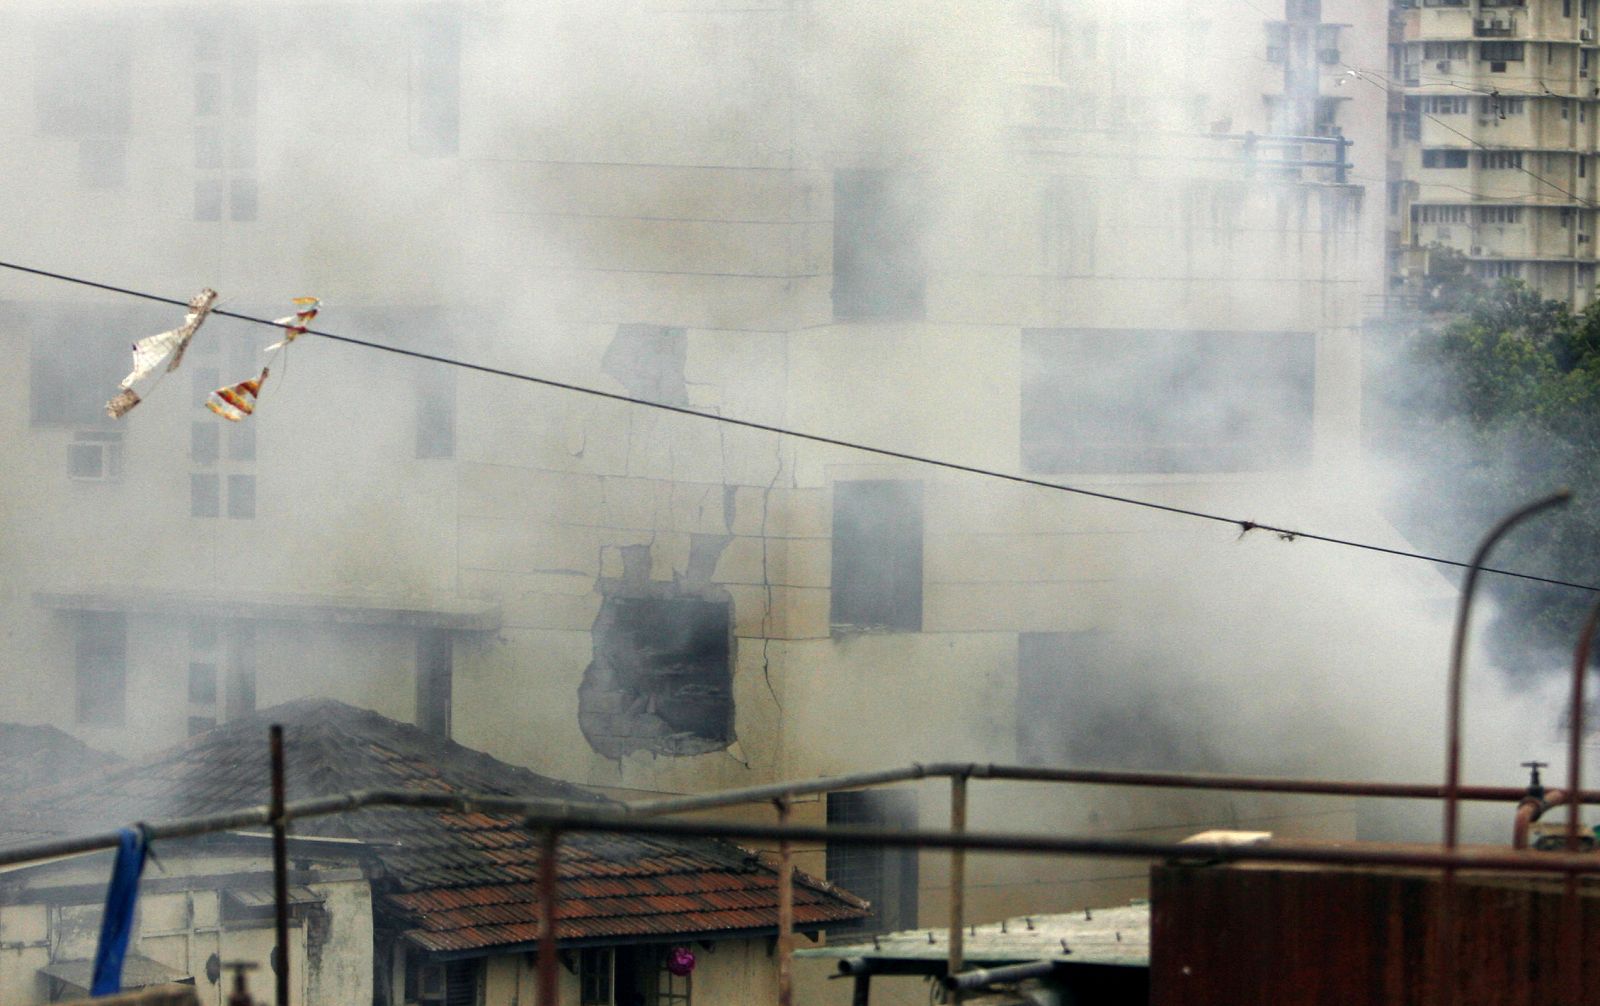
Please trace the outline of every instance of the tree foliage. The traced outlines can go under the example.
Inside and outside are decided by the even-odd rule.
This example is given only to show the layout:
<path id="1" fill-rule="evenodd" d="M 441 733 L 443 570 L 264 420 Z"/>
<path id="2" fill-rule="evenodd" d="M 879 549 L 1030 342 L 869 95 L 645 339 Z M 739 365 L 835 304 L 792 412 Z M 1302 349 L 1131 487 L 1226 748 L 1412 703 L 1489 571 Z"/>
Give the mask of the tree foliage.
<path id="1" fill-rule="evenodd" d="M 1409 467 L 1412 501 L 1400 523 L 1412 539 L 1455 556 L 1467 556 L 1481 534 L 1505 511 L 1563 485 L 1575 490 L 1575 502 L 1556 516 L 1542 516 L 1509 538 L 1491 558 L 1491 564 L 1566 580 L 1600 584 L 1600 302 L 1575 315 L 1563 302 L 1546 299 L 1514 280 L 1487 289 L 1464 273 L 1438 284 L 1432 325 L 1411 336 L 1376 384 L 1382 448 Z M 1502 604 L 1494 635 L 1503 654 L 1513 658 L 1533 646 L 1570 650 L 1594 594 L 1492 576 L 1487 585 Z"/>

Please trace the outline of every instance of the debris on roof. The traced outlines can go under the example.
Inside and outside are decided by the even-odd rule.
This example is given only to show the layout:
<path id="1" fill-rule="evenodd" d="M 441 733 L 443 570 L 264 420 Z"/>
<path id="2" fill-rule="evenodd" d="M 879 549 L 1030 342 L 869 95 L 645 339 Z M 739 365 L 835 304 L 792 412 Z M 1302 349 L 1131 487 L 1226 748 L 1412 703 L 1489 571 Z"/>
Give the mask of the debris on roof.
<path id="1" fill-rule="evenodd" d="M 1026 916 L 970 927 L 963 939 L 963 961 L 970 966 L 991 966 L 1048 960 L 1066 964 L 1088 964 L 1148 968 L 1150 940 L 1150 909 L 1148 903 L 1141 901 L 1120 907 L 1090 909 L 1074 913 Z M 949 955 L 948 928 L 927 928 L 890 933 L 857 943 L 831 943 L 825 947 L 797 949 L 796 957 L 908 961 L 926 961 L 937 965 L 940 974 Z"/>

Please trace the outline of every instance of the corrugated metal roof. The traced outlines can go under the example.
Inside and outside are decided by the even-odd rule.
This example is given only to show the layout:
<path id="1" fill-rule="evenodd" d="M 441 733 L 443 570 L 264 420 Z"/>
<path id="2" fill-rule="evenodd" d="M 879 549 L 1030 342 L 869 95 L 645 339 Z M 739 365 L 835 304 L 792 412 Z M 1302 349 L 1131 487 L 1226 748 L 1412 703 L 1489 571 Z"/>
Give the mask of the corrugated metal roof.
<path id="1" fill-rule="evenodd" d="M 269 795 L 267 724 L 277 722 L 285 727 L 287 793 L 290 799 L 376 788 L 531 796 L 582 804 L 609 804 L 590 792 L 509 764 L 398 722 L 330 700 L 307 700 L 287 704 L 199 735 L 189 742 L 93 777 L 30 795 L 28 802 L 61 833 L 95 830 L 123 822 L 210 813 L 265 804 Z M 295 831 L 364 840 L 388 879 L 374 897 L 414 944 L 427 950 L 457 952 L 528 942 L 537 939 L 539 840 L 514 817 L 482 813 L 443 813 L 383 807 L 295 824 Z M 777 926 L 777 872 L 750 850 L 716 840 L 576 833 L 562 837 L 559 871 L 558 937 L 565 939 L 674 934 L 688 937 Z M 796 873 L 796 925 L 810 928 L 866 916 L 867 903 L 806 874 Z"/>
<path id="2" fill-rule="evenodd" d="M 149 958 L 130 953 L 124 957 L 121 983 L 123 990 L 134 990 L 153 986 L 176 983 L 193 983 L 192 977 Z M 39 973 L 61 981 L 87 992 L 92 986 L 94 961 L 90 960 L 56 961 L 39 969 Z"/>
<path id="3" fill-rule="evenodd" d="M 1148 967 L 1150 952 L 1150 906 L 1138 901 L 1127 906 L 1095 909 L 1069 914 L 1026 916 L 970 927 L 963 941 L 963 959 L 968 966 L 986 966 L 1048 960 L 1064 963 Z M 796 950 L 796 957 L 945 961 L 949 955 L 948 928 L 907 930 L 879 936 L 867 941 Z"/>

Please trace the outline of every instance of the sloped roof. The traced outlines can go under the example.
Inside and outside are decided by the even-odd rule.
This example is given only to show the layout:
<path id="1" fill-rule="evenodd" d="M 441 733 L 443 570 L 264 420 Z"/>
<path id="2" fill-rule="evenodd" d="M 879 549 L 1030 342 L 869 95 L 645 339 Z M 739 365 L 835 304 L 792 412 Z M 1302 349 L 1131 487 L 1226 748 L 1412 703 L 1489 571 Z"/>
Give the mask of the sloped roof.
<path id="1" fill-rule="evenodd" d="M 86 831 L 132 821 L 196 815 L 261 805 L 269 799 L 268 723 L 284 724 L 286 788 L 290 800 L 373 787 L 542 797 L 574 803 L 610 803 L 578 787 L 506 763 L 405 724 L 331 700 L 301 700 L 230 723 L 98 777 L 32 794 L 34 807 L 48 810 L 59 832 Z M 293 833 L 346 836 L 367 840 L 386 877 L 374 892 L 377 906 L 396 917 L 409 941 L 430 952 L 466 952 L 536 940 L 538 839 L 513 817 L 486 813 L 440 813 L 401 809 L 372 809 L 295 824 Z M 563 837 L 559 870 L 558 938 L 563 940 L 663 936 L 699 937 L 776 927 L 777 873 L 747 849 L 714 840 L 576 833 Z M 867 915 L 867 904 L 808 875 L 798 873 L 794 895 L 796 928 L 812 928 Z"/>
<path id="2" fill-rule="evenodd" d="M 51 726 L 0 723 L 0 846 L 48 837 L 55 833 L 50 821 L 24 804 L 19 798 L 23 792 L 94 772 L 104 771 L 121 763 L 118 757 L 91 748 L 65 732 Z"/>
<path id="3" fill-rule="evenodd" d="M 9 798 L 24 791 L 57 782 L 86 772 L 104 770 L 121 762 L 116 756 L 95 750 L 63 731 L 51 726 L 0 723 L 0 806 Z"/>

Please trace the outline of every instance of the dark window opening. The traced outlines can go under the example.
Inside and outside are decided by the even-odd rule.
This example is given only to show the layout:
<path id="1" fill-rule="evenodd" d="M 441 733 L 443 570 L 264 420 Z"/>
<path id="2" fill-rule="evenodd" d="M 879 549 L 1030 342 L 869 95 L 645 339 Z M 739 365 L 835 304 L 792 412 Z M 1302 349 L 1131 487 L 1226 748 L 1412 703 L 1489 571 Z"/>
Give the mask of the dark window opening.
<path id="1" fill-rule="evenodd" d="M 725 599 L 676 596 L 610 596 L 604 600 L 594 628 L 594 656 L 580 689 L 580 726 L 594 749 L 607 757 L 621 757 L 638 749 L 673 755 L 700 754 L 725 748 L 734 738 L 731 602 Z"/>
<path id="2" fill-rule="evenodd" d="M 256 626 L 250 622 L 238 622 L 230 625 L 226 657 L 226 682 L 225 693 L 226 717 L 231 720 L 254 714 L 256 707 Z"/>
<path id="3" fill-rule="evenodd" d="M 870 902 L 873 914 L 843 929 L 858 933 L 882 933 L 917 927 L 918 881 L 918 858 L 915 850 L 829 844 L 826 849 L 826 880 Z M 918 822 L 916 794 L 907 790 L 875 790 L 829 793 L 826 799 L 826 819 L 829 826 L 839 825 L 907 829 L 916 829 Z"/>
<path id="4" fill-rule="evenodd" d="M 1225 472 L 1270 470 L 1308 462 L 1312 443 L 1314 337 L 1308 333 L 1081 330 L 1028 330 L 1023 333 L 1022 460 L 1029 471 L 1127 473 Z"/>
<path id="5" fill-rule="evenodd" d="M 1423 150 L 1422 155 L 1422 167 L 1432 169 L 1456 169 L 1468 167 L 1469 155 L 1466 150 Z"/>
<path id="6" fill-rule="evenodd" d="M 614 951 L 608 947 L 579 950 L 579 964 L 580 1006 L 612 1006 Z"/>
<path id="7" fill-rule="evenodd" d="M 114 612 L 83 612 L 78 617 L 76 644 L 76 720 L 80 725 L 121 726 L 125 717 L 127 622 L 125 614 Z"/>
<path id="8" fill-rule="evenodd" d="M 923 561 L 923 495 L 921 482 L 898 480 L 838 482 L 834 485 L 830 623 L 835 632 L 869 630 L 920 631 L 922 624 Z"/>
<path id="9" fill-rule="evenodd" d="M 416 725 L 424 731 L 447 739 L 450 735 L 453 674 L 453 640 L 449 632 L 436 630 L 421 632 L 417 641 L 416 698 Z"/>
<path id="10" fill-rule="evenodd" d="M 40 425 L 70 425 L 84 427 L 108 427 L 113 424 L 104 412 L 106 401 L 132 366 L 130 343 L 136 338 L 172 327 L 171 317 L 144 310 L 30 306 L 12 303 L 0 305 L 0 328 L 30 333 L 29 407 L 31 424 Z"/>
<path id="11" fill-rule="evenodd" d="M 925 313 L 926 280 L 922 249 L 923 228 L 910 177 L 885 171 L 841 170 L 834 175 L 833 269 L 833 315 L 838 320 L 921 319 Z"/>
<path id="12" fill-rule="evenodd" d="M 413 953 L 407 952 L 405 959 L 403 1002 L 420 1006 L 477 1006 L 482 959 L 472 959 L 439 963 L 430 962 Z"/>

